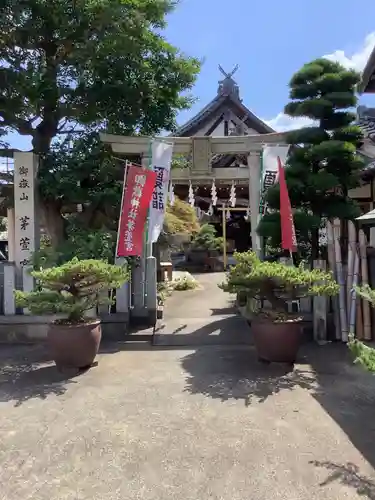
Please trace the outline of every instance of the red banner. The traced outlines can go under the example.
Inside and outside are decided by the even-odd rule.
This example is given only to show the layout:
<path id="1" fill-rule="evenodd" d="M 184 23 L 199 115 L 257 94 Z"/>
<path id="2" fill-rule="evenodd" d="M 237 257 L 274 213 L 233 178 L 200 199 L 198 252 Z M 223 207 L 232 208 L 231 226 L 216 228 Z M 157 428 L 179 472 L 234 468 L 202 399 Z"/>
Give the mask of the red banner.
<path id="1" fill-rule="evenodd" d="M 116 253 L 117 257 L 137 256 L 141 256 L 143 248 L 144 238 L 144 231 L 150 203 L 156 180 L 156 173 L 150 170 L 132 164 L 128 164 L 128 168 L 125 174 L 122 202 L 118 233 Z"/>
<path id="2" fill-rule="evenodd" d="M 285 177 L 285 172 L 281 162 L 280 157 L 278 157 L 278 172 L 280 192 L 280 210 L 281 226 L 282 244 L 282 248 L 291 252 L 295 252 L 297 249 L 297 244 L 292 210 Z"/>

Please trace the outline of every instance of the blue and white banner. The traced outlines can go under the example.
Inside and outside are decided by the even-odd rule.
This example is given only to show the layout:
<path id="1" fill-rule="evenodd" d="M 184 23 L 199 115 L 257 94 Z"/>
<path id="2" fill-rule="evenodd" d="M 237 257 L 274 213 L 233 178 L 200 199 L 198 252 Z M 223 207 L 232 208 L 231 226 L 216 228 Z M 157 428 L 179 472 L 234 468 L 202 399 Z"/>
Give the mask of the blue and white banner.
<path id="1" fill-rule="evenodd" d="M 168 200 L 170 174 L 173 152 L 173 144 L 167 142 L 153 140 L 151 146 L 151 167 L 157 174 L 155 187 L 150 205 L 149 214 L 148 237 L 148 243 L 155 243 L 158 239 L 163 227 L 166 207 Z"/>
<path id="2" fill-rule="evenodd" d="M 285 166 L 290 146 L 291 145 L 278 145 L 277 146 L 269 145 L 264 147 L 262 155 L 262 170 L 261 175 L 260 198 L 260 214 L 263 215 L 266 210 L 265 196 L 268 189 L 276 183 L 278 179 L 278 156 L 283 164 Z"/>

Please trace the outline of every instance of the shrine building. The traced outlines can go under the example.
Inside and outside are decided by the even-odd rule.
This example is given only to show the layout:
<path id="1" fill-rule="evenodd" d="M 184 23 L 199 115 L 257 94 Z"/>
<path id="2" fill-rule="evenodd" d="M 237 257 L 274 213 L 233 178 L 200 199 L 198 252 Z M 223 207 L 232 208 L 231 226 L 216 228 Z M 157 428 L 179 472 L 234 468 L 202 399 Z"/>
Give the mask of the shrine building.
<path id="1" fill-rule="evenodd" d="M 227 215 L 227 221 L 226 234 L 229 247 L 235 248 L 240 251 L 246 250 L 251 247 L 250 226 L 250 220 L 245 208 L 250 207 L 248 169 L 248 154 L 223 154 L 212 154 L 206 172 L 193 173 L 188 168 L 172 170 L 172 179 L 174 187 L 174 194 L 183 200 L 190 201 L 194 196 L 194 204 L 197 208 L 199 218 L 214 225 L 218 232 L 218 236 L 222 236 L 222 221 L 220 209 L 223 205 L 230 206 L 234 194 L 235 200 L 235 206 L 244 210 L 234 211 Z M 173 137 L 214 137 L 260 135 L 276 132 L 243 104 L 238 85 L 233 77 L 239 66 L 236 66 L 229 74 L 219 65 L 223 78 L 219 81 L 216 96 L 197 114 L 173 133 Z M 184 158 L 189 164 L 189 158 Z M 214 194 L 212 191 L 214 181 Z"/>

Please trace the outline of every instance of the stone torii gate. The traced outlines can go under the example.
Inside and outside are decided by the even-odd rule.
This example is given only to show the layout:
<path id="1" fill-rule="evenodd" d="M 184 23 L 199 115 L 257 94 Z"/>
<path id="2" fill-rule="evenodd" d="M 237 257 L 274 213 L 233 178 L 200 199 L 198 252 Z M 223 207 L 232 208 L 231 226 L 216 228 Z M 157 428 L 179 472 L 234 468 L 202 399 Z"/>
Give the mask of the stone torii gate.
<path id="1" fill-rule="evenodd" d="M 190 168 L 174 169 L 171 174 L 173 183 L 187 183 L 191 181 L 197 183 L 211 183 L 213 179 L 223 182 L 240 184 L 249 186 L 251 231 L 253 251 L 260 252 L 260 241 L 256 232 L 259 216 L 261 163 L 260 158 L 264 145 L 270 145 L 285 144 L 285 133 L 269 133 L 271 134 L 215 137 L 209 136 L 179 137 L 133 137 L 101 134 L 101 141 L 111 146 L 113 152 L 124 157 L 137 155 L 141 157 L 143 166 L 148 167 L 150 163 L 150 143 L 151 139 L 173 143 L 173 155 L 189 155 L 192 159 Z M 151 312 L 156 310 L 156 264 L 155 259 L 152 255 L 152 250 L 149 245 L 145 252 L 140 268 L 135 270 L 136 276 L 133 277 L 134 307 L 133 314 L 140 317 L 149 316 Z M 214 154 L 235 154 L 248 155 L 247 167 L 212 168 L 211 159 Z"/>

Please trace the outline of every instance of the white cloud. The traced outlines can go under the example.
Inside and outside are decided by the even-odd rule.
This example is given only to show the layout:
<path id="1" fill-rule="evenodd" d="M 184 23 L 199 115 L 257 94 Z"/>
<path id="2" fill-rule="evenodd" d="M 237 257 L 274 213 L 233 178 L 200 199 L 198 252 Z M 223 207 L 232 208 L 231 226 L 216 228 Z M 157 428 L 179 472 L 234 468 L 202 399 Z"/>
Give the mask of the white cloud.
<path id="1" fill-rule="evenodd" d="M 361 47 L 355 52 L 351 55 L 347 55 L 344 50 L 337 50 L 330 54 L 323 56 L 332 61 L 336 61 L 340 63 L 345 67 L 354 69 L 357 71 L 361 72 L 364 68 L 368 60 L 375 45 L 375 31 L 367 35 Z"/>
<path id="2" fill-rule="evenodd" d="M 311 119 L 305 118 L 293 118 L 288 116 L 283 113 L 279 113 L 278 115 L 270 120 L 263 120 L 272 128 L 278 132 L 285 132 L 283 131 L 298 129 L 304 127 L 309 126 L 313 123 Z"/>
<path id="3" fill-rule="evenodd" d="M 324 55 L 323 57 L 333 61 L 337 61 L 347 68 L 352 68 L 358 71 L 362 71 L 366 64 L 375 45 L 375 32 L 373 32 L 366 36 L 363 44 L 356 52 L 349 54 L 342 50 L 337 50 L 330 54 Z M 280 112 L 278 115 L 270 120 L 263 120 L 276 131 L 283 131 L 297 129 L 306 126 L 312 125 L 313 121 L 306 118 L 292 118 Z"/>

